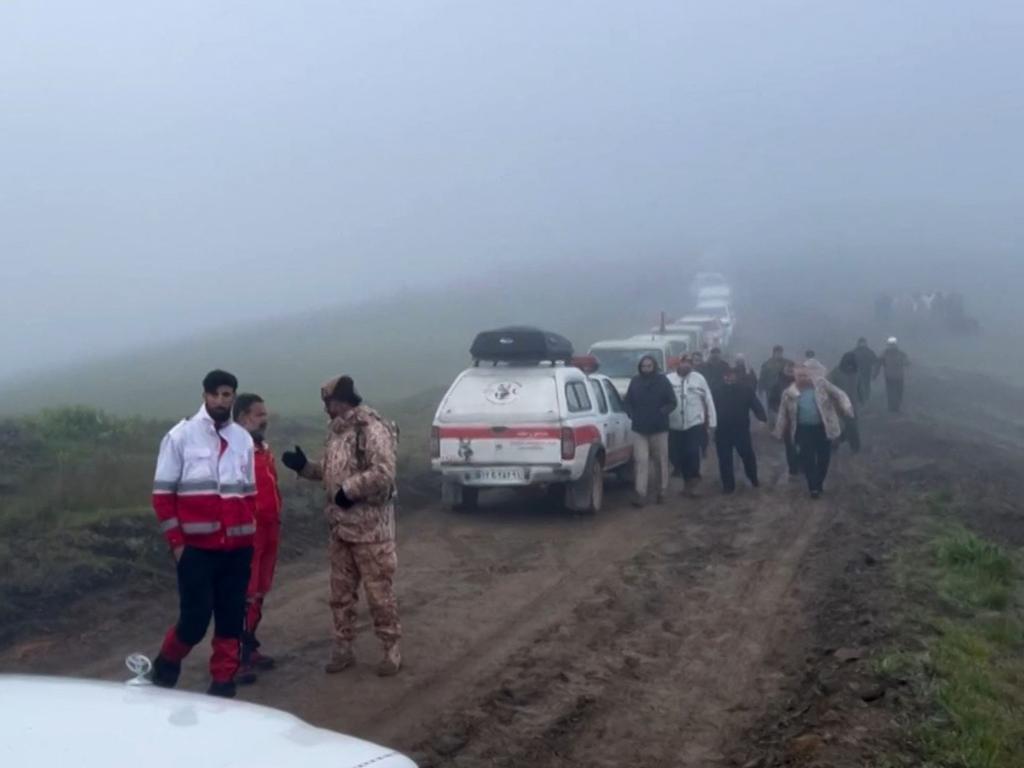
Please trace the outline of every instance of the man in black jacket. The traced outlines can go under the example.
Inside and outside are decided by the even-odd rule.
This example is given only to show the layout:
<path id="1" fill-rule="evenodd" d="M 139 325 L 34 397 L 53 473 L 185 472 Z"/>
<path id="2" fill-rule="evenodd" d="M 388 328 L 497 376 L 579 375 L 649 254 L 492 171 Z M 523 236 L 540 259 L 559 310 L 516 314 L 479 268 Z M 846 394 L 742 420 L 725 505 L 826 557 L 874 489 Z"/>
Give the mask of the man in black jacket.
<path id="1" fill-rule="evenodd" d="M 639 373 L 631 381 L 624 400 L 625 410 L 631 418 L 634 442 L 635 480 L 636 497 L 633 506 L 641 507 L 646 503 L 651 462 L 652 458 L 657 461 L 660 473 L 657 500 L 659 504 L 663 502 L 669 485 L 668 439 L 670 414 L 676 409 L 677 399 L 673 388 L 667 376 L 660 372 L 655 358 L 648 355 L 641 359 L 638 366 Z"/>
<path id="2" fill-rule="evenodd" d="M 714 394 L 718 419 L 717 431 L 715 435 L 721 481 L 725 493 L 735 492 L 735 478 L 733 462 L 733 450 L 737 452 L 743 462 L 745 473 L 753 487 L 759 487 L 756 457 L 753 449 L 750 431 L 750 412 L 761 422 L 767 423 L 767 415 L 753 387 L 747 381 L 739 381 L 735 368 L 728 368 L 724 373 L 722 384 Z"/>
<path id="3" fill-rule="evenodd" d="M 722 352 L 720 348 L 716 347 L 710 350 L 709 357 L 702 368 L 697 369 L 704 377 L 713 391 L 718 388 L 722 384 L 725 371 L 730 368 L 729 364 L 722 358 Z"/>

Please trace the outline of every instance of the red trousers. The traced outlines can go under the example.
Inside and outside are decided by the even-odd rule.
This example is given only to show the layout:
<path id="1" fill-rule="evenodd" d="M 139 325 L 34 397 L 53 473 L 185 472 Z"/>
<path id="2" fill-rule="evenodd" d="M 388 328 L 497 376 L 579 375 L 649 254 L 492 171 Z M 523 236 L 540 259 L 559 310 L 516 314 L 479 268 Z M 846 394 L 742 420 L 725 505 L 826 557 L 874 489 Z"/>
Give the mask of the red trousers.
<path id="1" fill-rule="evenodd" d="M 246 600 L 246 613 L 245 632 L 253 637 L 262 618 L 262 609 L 264 598 L 271 589 L 278 556 L 280 537 L 280 521 L 265 522 L 259 520 L 255 536 L 254 551 Z"/>

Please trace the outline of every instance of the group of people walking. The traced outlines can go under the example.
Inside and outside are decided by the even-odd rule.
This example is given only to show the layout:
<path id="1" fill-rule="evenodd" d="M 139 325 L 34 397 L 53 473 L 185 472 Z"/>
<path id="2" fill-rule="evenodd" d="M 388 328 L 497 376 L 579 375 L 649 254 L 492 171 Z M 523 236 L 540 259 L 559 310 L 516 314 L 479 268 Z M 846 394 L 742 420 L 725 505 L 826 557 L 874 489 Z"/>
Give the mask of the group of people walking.
<path id="1" fill-rule="evenodd" d="M 261 652 L 257 632 L 262 616 L 264 599 L 272 585 L 277 557 L 282 502 L 273 454 L 265 438 L 269 419 L 265 400 L 253 393 L 238 394 L 238 378 L 224 370 L 214 370 L 203 379 L 203 402 L 197 413 L 174 426 L 161 442 L 153 489 L 153 506 L 176 565 L 179 599 L 179 617 L 165 635 L 149 676 L 154 685 L 170 688 L 176 686 L 184 659 L 214 623 L 209 694 L 233 698 L 237 685 L 254 682 L 258 672 L 274 668 L 273 658 Z M 401 633 L 394 588 L 397 567 L 394 504 L 396 468 L 397 428 L 363 403 L 350 376 L 338 376 L 321 386 L 320 397 L 329 422 L 323 458 L 311 462 L 299 446 L 282 454 L 282 463 L 302 478 L 322 483 L 325 491 L 325 513 L 330 531 L 330 603 L 333 615 L 334 643 L 324 671 L 334 674 L 354 665 L 355 607 L 362 584 L 384 653 L 376 671 L 384 676 L 397 674 L 402 664 L 399 642 Z"/>
<path id="2" fill-rule="evenodd" d="M 734 454 L 738 455 L 750 485 L 759 488 L 758 464 L 751 434 L 751 417 L 771 427 L 774 435 L 784 443 L 790 477 L 804 476 L 812 499 L 822 495 L 834 448 L 846 442 L 854 453 L 861 449 L 858 413 L 870 400 L 873 380 L 884 373 L 889 410 L 895 413 L 902 407 L 903 383 L 909 360 L 894 337 L 888 339 L 885 350 L 878 356 L 863 337 L 830 373 L 809 349 L 800 364 L 786 358 L 783 347 L 778 345 L 756 375 L 741 357 L 728 364 L 719 349 L 712 349 L 706 362 L 700 352 L 681 357 L 675 370 L 664 375 L 653 356 L 643 358 L 623 400 L 633 423 L 636 464 L 635 506 L 645 505 L 651 468 L 658 465 L 660 481 L 656 499 L 662 503 L 669 489 L 670 466 L 684 481 L 684 495 L 697 497 L 702 479 L 701 465 L 713 437 L 723 493 L 733 493 L 736 488 Z"/>

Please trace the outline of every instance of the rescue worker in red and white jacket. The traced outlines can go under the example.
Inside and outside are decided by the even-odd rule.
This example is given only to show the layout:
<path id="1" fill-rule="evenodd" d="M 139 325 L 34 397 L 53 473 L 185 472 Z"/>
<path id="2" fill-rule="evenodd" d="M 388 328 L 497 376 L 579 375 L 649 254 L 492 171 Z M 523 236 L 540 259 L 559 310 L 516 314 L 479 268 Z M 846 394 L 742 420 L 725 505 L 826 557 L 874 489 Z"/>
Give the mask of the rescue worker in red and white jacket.
<path id="1" fill-rule="evenodd" d="M 158 520 L 176 561 L 180 611 L 177 623 L 167 632 L 150 676 L 153 683 L 162 687 L 175 687 L 183 660 L 206 633 L 212 616 L 215 624 L 210 664 L 211 684 L 207 693 L 231 698 L 235 693 L 235 676 L 239 667 L 240 649 L 255 530 L 254 508 L 255 494 L 254 445 L 250 433 L 232 421 L 231 412 L 237 389 L 237 377 L 222 370 L 213 370 L 203 379 L 203 404 L 198 413 L 174 426 L 162 441 L 154 479 L 153 504 Z"/>
<path id="2" fill-rule="evenodd" d="M 250 579 L 246 598 L 247 608 L 242 643 L 241 665 L 237 678 L 239 684 L 248 684 L 256 681 L 256 671 L 273 669 L 275 659 L 260 652 L 260 643 L 255 634 L 262 619 L 264 601 L 272 586 L 279 551 L 282 503 L 273 453 L 265 439 L 269 418 L 268 410 L 264 400 L 258 394 L 242 393 L 237 396 L 233 411 L 235 422 L 248 431 L 254 442 L 256 491 L 255 504 L 256 531 Z"/>

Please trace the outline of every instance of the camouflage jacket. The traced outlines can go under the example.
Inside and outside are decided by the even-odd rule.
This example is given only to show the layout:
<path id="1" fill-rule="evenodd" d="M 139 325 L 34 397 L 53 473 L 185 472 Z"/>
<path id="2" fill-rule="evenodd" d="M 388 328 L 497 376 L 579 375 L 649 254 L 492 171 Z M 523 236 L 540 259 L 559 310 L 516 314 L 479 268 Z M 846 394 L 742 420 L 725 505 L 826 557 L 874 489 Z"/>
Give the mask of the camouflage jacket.
<path id="1" fill-rule="evenodd" d="M 361 404 L 344 416 L 331 420 L 326 438 L 324 454 L 320 462 L 309 462 L 300 474 L 308 479 L 322 480 L 326 494 L 326 516 L 333 535 L 344 541 L 354 543 L 386 542 L 395 540 L 395 521 L 393 495 L 396 473 L 396 457 L 391 432 L 376 411 Z M 343 488 L 347 497 L 356 503 L 346 511 L 333 502 L 339 488 Z"/>

